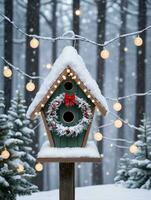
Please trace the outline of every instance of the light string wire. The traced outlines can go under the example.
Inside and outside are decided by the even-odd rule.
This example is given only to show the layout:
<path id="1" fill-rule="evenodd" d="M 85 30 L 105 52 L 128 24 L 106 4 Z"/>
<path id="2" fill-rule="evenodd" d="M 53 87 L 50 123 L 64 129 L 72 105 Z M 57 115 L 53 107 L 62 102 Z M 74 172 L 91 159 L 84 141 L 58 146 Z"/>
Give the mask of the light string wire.
<path id="1" fill-rule="evenodd" d="M 151 29 L 151 25 L 148 26 L 143 29 L 142 29 L 138 31 L 127 33 L 121 35 L 117 35 L 117 36 L 109 40 L 104 42 L 105 43 L 98 43 L 83 36 L 74 34 L 74 37 L 66 37 L 69 32 L 71 32 L 72 31 L 68 31 L 61 36 L 57 37 L 54 37 L 42 36 L 34 34 L 29 34 L 24 31 L 20 28 L 19 27 L 16 23 L 9 18 L 0 11 L 0 15 L 3 19 L 7 20 L 10 24 L 22 34 L 27 37 L 31 38 L 35 38 L 45 40 L 49 40 L 53 42 L 57 41 L 58 40 L 78 40 L 90 43 L 94 45 L 100 46 L 101 47 L 105 47 L 109 45 L 109 44 L 114 42 L 120 39 L 121 38 L 129 37 L 131 36 L 138 35 L 150 29 Z"/>
<path id="2" fill-rule="evenodd" d="M 0 58 L 8 65 L 21 74 L 25 76 L 30 79 L 35 80 L 36 79 L 40 79 L 44 80 L 44 78 L 39 76 L 32 76 L 28 74 L 23 71 L 18 67 L 16 67 L 5 59 L 6 58 L 2 57 Z"/>
<path id="3" fill-rule="evenodd" d="M 151 29 L 151 25 L 150 25 L 145 28 L 138 31 L 128 33 L 120 35 L 117 36 L 103 43 L 98 43 L 94 41 L 80 35 L 76 35 L 73 31 L 68 31 L 61 36 L 53 38 L 51 37 L 35 35 L 36 34 L 28 34 L 16 25 L 16 23 L 6 16 L 0 11 L 0 16 L 3 17 L 3 20 L 1 20 L 1 23 L 4 19 L 11 23 L 14 28 L 27 37 L 40 39 L 45 40 L 49 40 L 53 42 L 57 41 L 58 40 L 74 40 L 74 41 L 78 40 L 91 43 L 91 44 L 96 45 L 101 47 L 105 47 L 109 45 L 111 43 L 120 39 L 121 38 L 129 37 L 131 36 L 138 35 L 150 29 Z M 7 61 L 4 57 L 1 57 L 1 59 L 15 70 L 28 78 L 33 79 L 40 79 L 44 80 L 45 79 L 39 76 L 31 76 L 26 73 Z M 116 98 L 106 97 L 107 100 L 116 101 L 123 99 L 129 98 L 135 96 L 142 96 L 151 95 L 151 90 L 148 91 L 144 93 L 134 93 L 129 95 Z M 139 130 L 139 128 L 131 124 L 127 121 L 123 119 L 116 114 L 110 111 L 111 114 L 115 117 L 119 119 L 125 124 L 134 129 Z M 133 143 L 132 142 L 125 139 L 116 138 L 112 138 L 104 137 L 105 139 L 115 141 L 121 141 L 129 143 Z M 100 126 L 97 128 L 104 128 L 110 126 L 114 124 L 113 120 L 111 123 Z M 113 146 L 115 146 L 119 148 L 129 148 L 127 147 L 126 147 L 114 144 Z M 68 34 L 72 34 L 72 36 L 71 37 L 67 37 Z"/>
<path id="4" fill-rule="evenodd" d="M 7 65 L 11 67 L 19 73 L 20 73 L 28 78 L 33 80 L 38 79 L 44 80 L 44 77 L 38 76 L 32 76 L 28 74 L 23 71 L 18 67 L 15 66 L 9 62 L 3 57 L 0 57 Z M 104 97 L 108 100 L 113 101 L 117 101 L 117 102 L 123 99 L 125 99 L 137 96 L 150 96 L 151 94 L 151 90 L 149 90 L 143 93 L 134 93 L 124 96 L 115 98 L 111 97 Z M 102 128 L 105 126 L 103 125 L 101 126 L 99 127 Z"/>

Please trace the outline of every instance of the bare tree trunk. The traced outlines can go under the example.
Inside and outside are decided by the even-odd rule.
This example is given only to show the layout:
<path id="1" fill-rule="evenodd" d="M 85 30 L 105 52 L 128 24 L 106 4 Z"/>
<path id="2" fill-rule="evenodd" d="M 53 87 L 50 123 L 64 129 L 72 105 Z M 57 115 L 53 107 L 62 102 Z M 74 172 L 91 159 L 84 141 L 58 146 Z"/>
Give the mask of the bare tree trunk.
<path id="1" fill-rule="evenodd" d="M 11 63 L 13 62 L 13 31 L 12 24 L 11 24 L 6 20 L 5 19 L 4 28 L 4 56 L 7 61 Z M 7 111 L 10 106 L 10 102 L 12 95 L 12 78 L 5 78 L 4 76 L 4 86 L 5 108 L 5 112 L 7 112 Z M 5 15 L 12 20 L 13 20 L 13 1 L 5 0 L 4 3 L 4 5 Z M 7 64 L 5 63 L 4 63 L 5 65 Z"/>
<path id="2" fill-rule="evenodd" d="M 80 33 L 80 15 L 77 15 L 76 12 L 78 10 L 80 10 L 80 0 L 73 0 L 72 9 L 73 14 L 72 12 L 73 17 L 72 28 L 72 29 L 74 32 L 74 33 L 79 35 Z M 80 187 L 80 170 L 81 169 L 77 168 L 77 179 L 76 183 L 77 181 L 77 186 Z M 73 46 L 77 49 L 75 50 L 79 51 L 79 41 L 75 40 L 77 41 L 73 41 Z"/>
<path id="3" fill-rule="evenodd" d="M 53 0 L 52 9 L 52 23 L 53 21 L 52 26 L 52 37 L 56 37 L 57 35 L 57 18 L 56 14 L 57 10 L 57 0 Z M 52 61 L 53 63 L 56 59 L 57 55 L 57 41 L 55 41 L 54 43 L 53 41 L 52 48 Z"/>
<path id="4" fill-rule="evenodd" d="M 120 38 L 119 55 L 118 78 L 119 78 L 118 85 L 118 97 L 126 95 L 125 94 L 125 81 L 126 65 L 125 56 L 125 52 L 124 48 L 126 47 L 126 38 Z M 121 22 L 120 31 L 120 35 L 126 33 L 126 28 L 127 12 L 126 14 L 125 8 L 127 8 L 128 1 L 126 0 L 121 0 L 120 4 Z M 125 118 L 125 107 L 124 103 L 125 103 L 124 99 L 119 102 L 122 104 L 122 110 L 120 112 L 120 116 L 121 118 Z M 122 135 L 121 133 L 121 129 L 118 129 L 117 137 L 120 138 L 124 138 L 124 126 L 122 129 Z M 120 156 L 121 158 L 124 152 L 124 149 L 117 149 L 117 158 L 118 160 Z M 123 144 L 117 143 L 120 145 L 122 145 Z"/>
<path id="5" fill-rule="evenodd" d="M 73 14 L 73 30 L 75 34 L 79 34 L 80 32 L 80 16 L 75 13 L 77 10 L 80 10 L 80 0 L 75 0 L 77 1 L 73 0 L 73 10 L 72 8 Z M 78 51 L 79 49 L 79 41 L 75 41 L 74 43 L 73 41 L 73 44 Z"/>
<path id="6" fill-rule="evenodd" d="M 97 5 L 97 43 L 103 43 L 105 40 L 105 27 L 106 9 L 106 1 L 104 0 L 98 0 L 96 1 Z M 103 59 L 100 58 L 100 47 L 98 47 L 97 50 L 97 81 L 99 86 L 103 93 L 104 88 L 103 83 L 104 85 L 104 67 L 105 63 Z M 93 184 L 102 184 L 103 182 L 103 166 L 102 162 L 98 164 L 93 164 Z M 101 141 L 102 142 L 98 142 L 97 145 L 100 153 L 102 153 L 103 149 L 103 142 Z M 103 122 L 103 120 L 101 117 L 98 122 L 100 126 Z"/>
<path id="7" fill-rule="evenodd" d="M 145 30 L 142 34 L 141 32 L 141 37 L 143 40 L 143 45 L 139 47 L 137 47 L 137 78 L 136 87 L 137 93 L 141 93 L 145 92 L 145 76 L 146 66 L 145 62 L 146 54 L 146 32 Z M 138 25 L 138 30 L 140 30 L 146 27 L 147 22 L 146 19 L 146 11 L 147 13 L 146 5 L 147 1 L 145 0 L 139 0 L 139 8 Z M 140 124 L 141 119 L 143 118 L 143 114 L 145 111 L 145 96 L 141 96 L 143 97 L 137 97 L 136 100 L 136 126 L 138 127 Z M 135 141 L 137 138 L 137 129 L 135 132 Z"/>
<path id="8" fill-rule="evenodd" d="M 27 13 L 26 32 L 29 34 L 35 34 L 39 35 L 39 16 L 40 0 L 31 0 L 33 1 L 28 0 L 27 7 Z M 39 74 L 39 48 L 34 49 L 30 47 L 30 41 L 32 38 L 27 37 L 26 40 L 26 73 L 30 75 L 34 75 L 38 76 Z M 32 91 L 34 92 L 27 92 L 29 91 L 25 90 L 25 97 L 27 105 L 28 106 L 31 102 L 32 98 L 35 96 L 38 89 L 39 82 L 38 80 L 34 80 L 34 82 L 36 86 L 36 90 Z M 38 130 L 34 130 L 36 131 L 36 133 L 33 138 L 33 148 L 36 153 L 38 152 L 39 137 Z M 35 183 L 38 185 L 41 190 L 43 186 L 42 179 L 42 174 L 39 174 L 35 179 Z M 28 81 L 30 80 L 26 80 L 26 84 Z"/>

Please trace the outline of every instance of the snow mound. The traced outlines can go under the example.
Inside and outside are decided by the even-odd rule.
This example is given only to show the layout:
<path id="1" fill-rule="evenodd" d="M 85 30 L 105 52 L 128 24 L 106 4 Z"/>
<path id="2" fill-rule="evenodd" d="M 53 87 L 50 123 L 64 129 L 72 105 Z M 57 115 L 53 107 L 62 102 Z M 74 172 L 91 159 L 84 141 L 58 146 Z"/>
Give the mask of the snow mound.
<path id="1" fill-rule="evenodd" d="M 149 200 L 151 195 L 151 191 L 140 189 L 128 189 L 124 188 L 114 185 L 102 185 L 100 186 L 93 186 L 78 188 L 76 188 L 76 192 L 75 196 L 76 196 L 75 200 Z M 52 191 L 47 191 L 43 192 L 35 193 L 31 196 L 20 197 L 16 200 L 51 200 L 49 199 L 55 200 L 59 200 L 59 194 L 58 190 L 54 190 Z"/>
<path id="2" fill-rule="evenodd" d="M 96 158 L 100 158 L 100 156 L 96 146 L 94 142 L 93 141 L 89 141 L 86 146 L 87 147 L 76 147 L 72 148 L 68 147 L 64 148 L 50 147 L 49 141 L 46 141 L 42 146 L 39 153 L 38 154 L 38 158 L 45 158 L 43 157 L 52 158 L 56 157 L 59 158 L 59 157 L 66 158 L 70 158 L 85 157 Z"/>
<path id="3" fill-rule="evenodd" d="M 67 66 L 69 66 L 76 72 L 80 79 L 95 97 L 105 108 L 108 112 L 108 106 L 106 100 L 102 94 L 96 82 L 92 77 L 87 69 L 83 60 L 78 54 L 76 50 L 76 49 L 71 46 L 66 46 L 68 47 L 65 47 L 60 55 L 53 65 L 52 69 L 48 75 L 45 79 L 34 99 L 29 108 L 27 112 L 27 117 L 30 117 L 31 113 L 35 110 L 36 107 L 39 103 L 44 97 L 47 93 L 50 88 L 59 76 L 64 70 Z"/>

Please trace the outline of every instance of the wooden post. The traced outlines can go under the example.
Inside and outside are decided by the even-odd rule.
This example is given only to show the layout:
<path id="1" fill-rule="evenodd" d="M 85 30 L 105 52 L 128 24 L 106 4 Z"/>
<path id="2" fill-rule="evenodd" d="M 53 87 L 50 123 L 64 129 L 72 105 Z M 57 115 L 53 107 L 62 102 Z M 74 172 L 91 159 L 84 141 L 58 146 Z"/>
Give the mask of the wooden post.
<path id="1" fill-rule="evenodd" d="M 75 167 L 74 163 L 59 163 L 60 182 L 60 189 L 59 194 L 60 196 L 60 200 L 75 200 L 75 184 L 74 165 Z"/>

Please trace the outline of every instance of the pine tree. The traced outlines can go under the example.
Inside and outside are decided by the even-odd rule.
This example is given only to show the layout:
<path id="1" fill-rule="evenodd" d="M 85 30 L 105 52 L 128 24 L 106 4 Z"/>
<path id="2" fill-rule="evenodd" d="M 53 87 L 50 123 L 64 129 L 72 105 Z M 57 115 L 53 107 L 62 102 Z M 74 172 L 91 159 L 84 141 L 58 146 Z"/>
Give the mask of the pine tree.
<path id="1" fill-rule="evenodd" d="M 138 150 L 134 156 L 134 159 L 132 159 L 130 164 L 131 166 L 131 168 L 128 173 L 129 175 L 129 177 L 127 181 L 126 182 L 126 187 L 131 188 L 138 188 L 151 189 L 151 125 L 149 120 L 145 117 L 144 118 L 141 122 L 142 123 L 139 129 L 140 133 L 138 136 L 138 141 L 135 143 L 138 148 Z"/>
<path id="2" fill-rule="evenodd" d="M 35 159 L 31 154 L 32 154 L 32 147 L 31 149 L 32 137 L 34 133 L 34 132 L 30 127 L 31 123 L 30 122 L 26 117 L 26 110 L 25 101 L 22 97 L 18 91 L 16 94 L 16 98 L 14 98 L 11 102 L 11 106 L 8 112 L 9 121 L 12 127 L 13 136 L 18 140 L 23 141 L 17 147 L 21 155 L 21 159 L 23 168 L 21 174 L 22 179 L 20 181 L 20 186 L 21 187 L 17 188 L 17 193 L 20 195 L 25 195 L 30 194 L 37 191 L 37 185 L 36 187 L 33 183 L 32 185 L 32 179 L 36 174 L 34 169 Z"/>
<path id="3" fill-rule="evenodd" d="M 128 177 L 129 179 L 128 171 L 130 167 L 130 159 L 128 154 L 126 152 L 122 158 L 120 158 L 119 168 L 118 168 L 116 177 L 114 178 L 114 182 L 120 184 L 124 185 L 125 181 L 127 181 Z"/>
<path id="4" fill-rule="evenodd" d="M 28 129 L 29 123 L 26 119 L 25 114 L 25 107 L 20 103 L 18 104 L 12 101 L 12 106 L 9 111 L 9 116 L 4 114 L 4 102 L 3 93 L 4 92 L 0 91 L 0 199 L 5 200 L 15 200 L 17 195 L 31 194 L 31 192 L 37 191 L 37 187 L 31 183 L 31 179 L 35 174 L 31 164 L 34 164 L 34 158 L 30 154 L 31 149 L 28 145 L 31 141 L 30 137 L 33 132 L 29 127 Z M 11 155 L 4 159 L 3 153 L 5 149 Z M 27 141 L 23 141 L 24 138 Z"/>
<path id="5" fill-rule="evenodd" d="M 15 149 L 16 146 L 21 143 L 21 141 L 14 138 L 11 130 L 11 126 L 9 122 L 8 117 L 5 113 L 4 115 L 4 102 L 3 93 L 4 92 L 0 91 L 0 199 L 5 200 L 15 200 L 16 198 L 17 193 L 16 192 L 16 188 L 19 187 L 19 182 L 21 178 L 18 174 L 16 168 L 17 170 L 17 164 L 20 163 L 20 156 L 16 150 Z M 3 154 L 4 151 L 8 151 L 6 152 L 10 154 L 9 155 L 6 159 Z"/>

